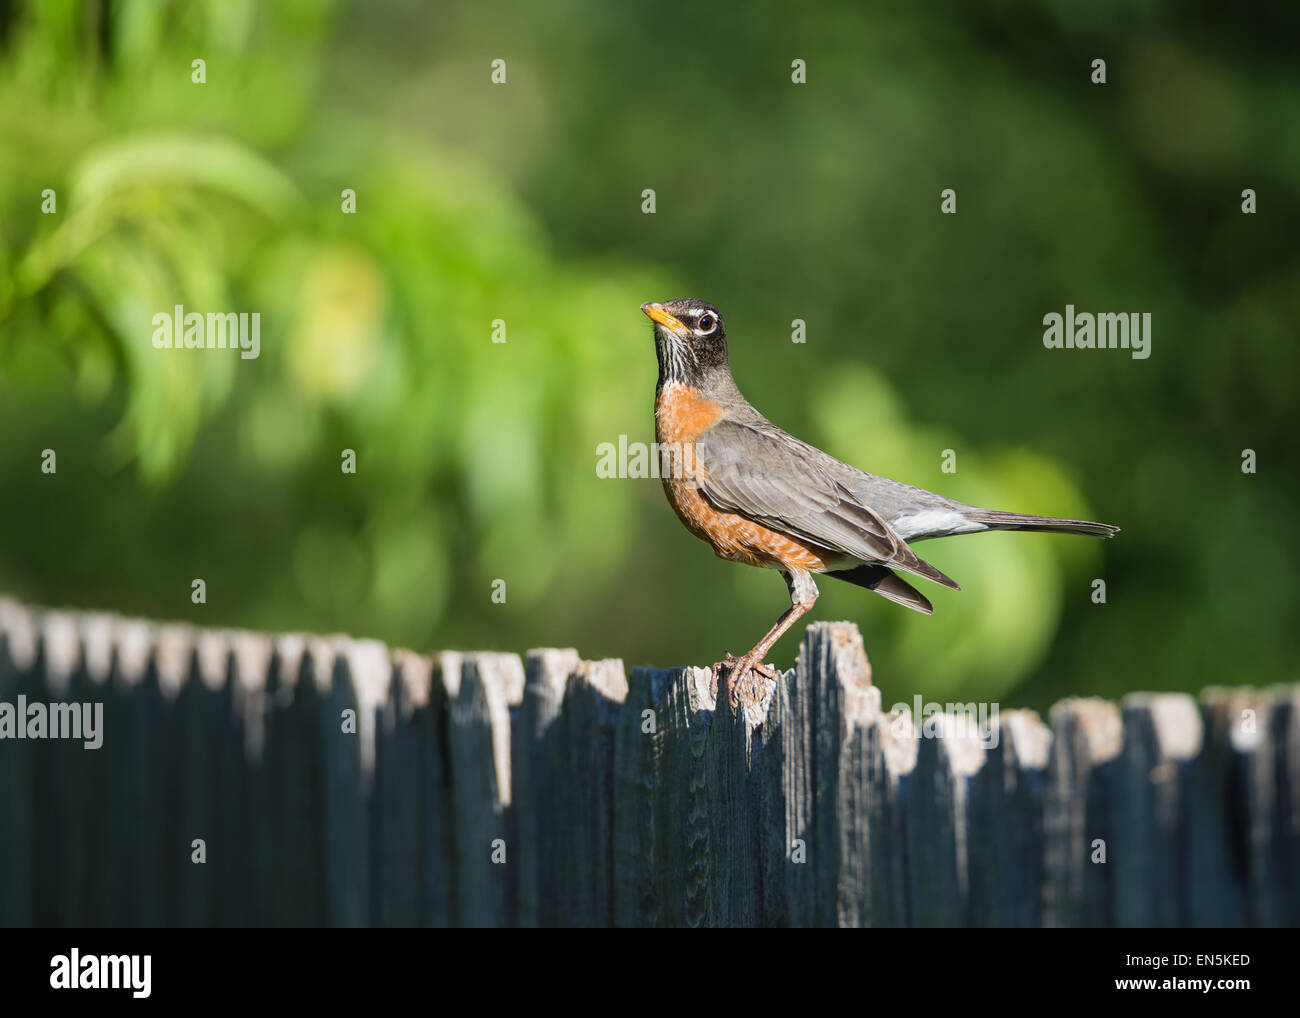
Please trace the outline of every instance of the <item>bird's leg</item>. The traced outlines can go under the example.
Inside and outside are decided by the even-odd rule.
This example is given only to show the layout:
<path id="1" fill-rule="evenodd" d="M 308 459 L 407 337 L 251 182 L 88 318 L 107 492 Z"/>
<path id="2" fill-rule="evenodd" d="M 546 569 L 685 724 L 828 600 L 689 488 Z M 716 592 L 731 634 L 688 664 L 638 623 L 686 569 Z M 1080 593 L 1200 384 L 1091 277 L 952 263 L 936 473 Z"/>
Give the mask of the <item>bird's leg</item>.
<path id="1" fill-rule="evenodd" d="M 750 669 L 761 671 L 770 678 L 776 678 L 777 674 L 771 666 L 763 663 L 763 658 L 775 643 L 795 622 L 812 608 L 812 604 L 796 605 L 791 606 L 777 621 L 769 631 L 755 647 L 741 658 L 731 657 L 724 663 L 730 674 L 740 676 Z"/>
<path id="2" fill-rule="evenodd" d="M 732 697 L 734 702 L 737 682 L 743 679 L 752 668 L 771 679 L 777 679 L 777 672 L 770 666 L 763 664 L 763 659 L 772 646 L 784 635 L 793 624 L 813 607 L 818 596 L 818 592 L 810 574 L 802 570 L 793 570 L 784 574 L 791 596 L 791 606 L 778 620 L 754 648 L 738 660 L 728 655 L 727 660 L 714 666 L 715 680 L 722 667 L 726 667 L 732 679 Z"/>

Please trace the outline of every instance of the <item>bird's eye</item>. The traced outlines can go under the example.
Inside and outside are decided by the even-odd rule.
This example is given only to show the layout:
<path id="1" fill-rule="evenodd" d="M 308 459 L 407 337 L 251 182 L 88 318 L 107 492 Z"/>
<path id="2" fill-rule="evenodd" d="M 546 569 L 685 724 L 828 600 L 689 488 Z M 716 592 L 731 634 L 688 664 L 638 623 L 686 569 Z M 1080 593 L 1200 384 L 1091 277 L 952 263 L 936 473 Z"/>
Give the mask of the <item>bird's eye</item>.
<path id="1" fill-rule="evenodd" d="M 716 325 L 716 320 L 714 316 L 706 313 L 699 318 L 698 323 L 698 327 L 701 332 L 706 333 L 712 332 Z"/>

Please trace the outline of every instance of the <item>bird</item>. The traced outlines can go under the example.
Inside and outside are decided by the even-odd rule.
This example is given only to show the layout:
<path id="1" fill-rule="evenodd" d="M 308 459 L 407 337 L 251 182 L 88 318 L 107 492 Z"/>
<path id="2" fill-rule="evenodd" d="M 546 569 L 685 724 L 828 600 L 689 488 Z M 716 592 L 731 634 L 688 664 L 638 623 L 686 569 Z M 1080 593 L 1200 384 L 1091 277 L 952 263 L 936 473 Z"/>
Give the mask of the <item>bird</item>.
<path id="1" fill-rule="evenodd" d="M 918 577 L 957 591 L 960 585 L 916 554 L 910 544 L 926 539 L 999 530 L 1064 533 L 1110 538 L 1120 529 L 1107 524 L 985 509 L 858 469 L 783 431 L 754 408 L 739 390 L 731 372 L 725 323 L 717 307 L 703 300 L 684 298 L 641 305 L 653 324 L 658 370 L 654 415 L 661 479 L 669 504 L 689 532 L 706 543 L 724 560 L 780 571 L 790 592 L 790 606 L 751 650 L 738 658 L 730 654 L 713 666 L 714 683 L 723 669 L 731 676 L 734 700 L 736 684 L 753 670 L 775 680 L 777 676 L 763 658 L 792 625 L 812 609 L 819 593 L 813 575 L 827 576 L 860 586 L 914 611 L 930 616 L 933 605 L 909 580 Z"/>

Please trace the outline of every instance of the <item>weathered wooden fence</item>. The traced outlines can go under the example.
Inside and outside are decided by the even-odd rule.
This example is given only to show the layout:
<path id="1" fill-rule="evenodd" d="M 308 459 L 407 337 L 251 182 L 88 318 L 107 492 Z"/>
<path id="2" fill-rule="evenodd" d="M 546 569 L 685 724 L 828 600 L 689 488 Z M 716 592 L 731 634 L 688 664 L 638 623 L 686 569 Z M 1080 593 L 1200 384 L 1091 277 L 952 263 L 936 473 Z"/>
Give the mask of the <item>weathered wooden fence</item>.
<path id="1" fill-rule="evenodd" d="M 909 714 L 884 713 L 856 627 L 842 623 L 809 626 L 794 668 L 778 682 L 742 689 L 734 710 L 724 681 L 715 701 L 706 669 L 634 669 L 628 679 L 620 661 L 584 661 L 572 650 L 422 656 L 369 641 L 205 630 L 98 615 L 36 610 L 0 600 L 0 703 L 103 703 L 103 746 L 87 750 L 80 741 L 0 739 L 0 926 L 312 925 L 635 926 L 1215 926 L 1300 924 L 1300 688 L 1214 689 L 1202 695 L 1133 694 L 1121 704 L 1072 698 L 1052 709 L 1052 731 L 1031 711 L 1004 711 L 993 723 L 994 747 L 960 713 L 930 720 L 919 733 Z"/>

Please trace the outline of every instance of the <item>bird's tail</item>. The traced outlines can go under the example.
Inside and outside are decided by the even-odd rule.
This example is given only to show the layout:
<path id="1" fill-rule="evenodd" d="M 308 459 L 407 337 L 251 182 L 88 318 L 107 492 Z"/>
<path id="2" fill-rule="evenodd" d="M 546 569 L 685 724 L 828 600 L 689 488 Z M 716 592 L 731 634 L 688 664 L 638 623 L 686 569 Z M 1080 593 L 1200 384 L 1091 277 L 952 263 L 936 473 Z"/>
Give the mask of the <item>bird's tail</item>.
<path id="1" fill-rule="evenodd" d="M 968 520 L 986 525 L 993 529 L 1038 532 L 1068 533 L 1109 538 L 1119 531 L 1118 527 L 1100 523 L 990 510 L 974 509 L 961 514 Z"/>

